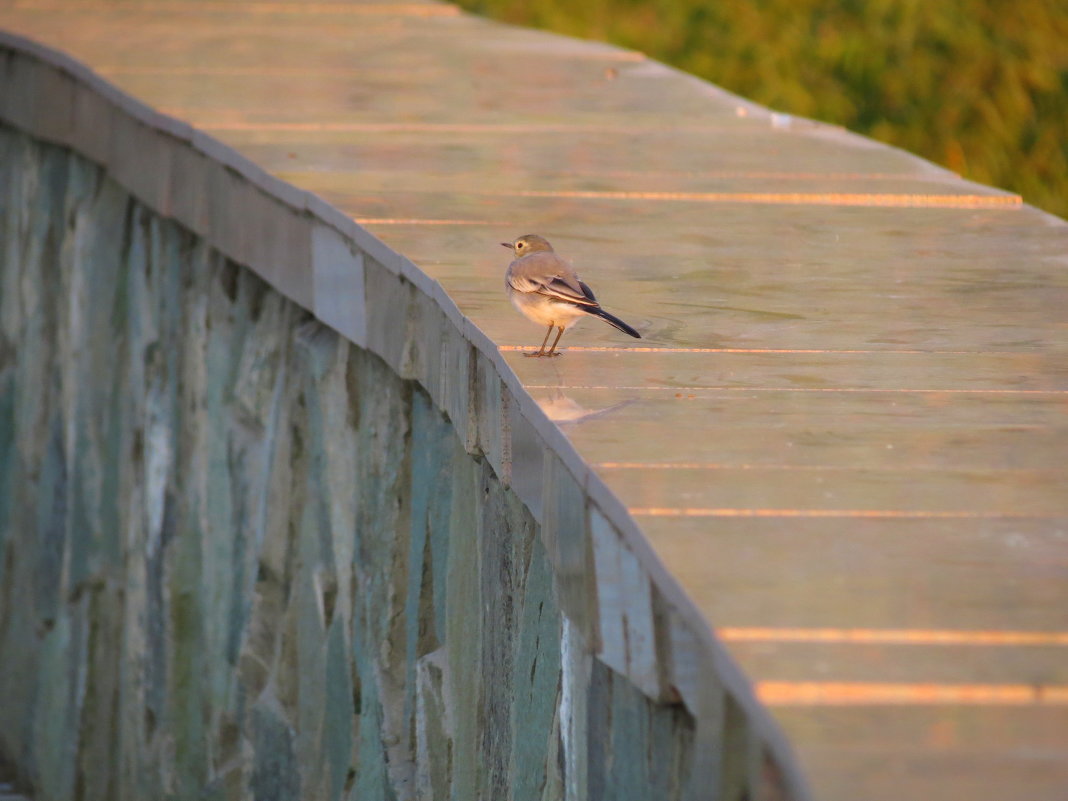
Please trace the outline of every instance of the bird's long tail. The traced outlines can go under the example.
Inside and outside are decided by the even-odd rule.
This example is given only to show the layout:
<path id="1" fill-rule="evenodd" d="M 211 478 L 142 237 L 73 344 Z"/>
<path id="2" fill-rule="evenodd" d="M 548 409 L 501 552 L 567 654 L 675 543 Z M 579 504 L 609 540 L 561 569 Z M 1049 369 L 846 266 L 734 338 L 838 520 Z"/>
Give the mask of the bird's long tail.
<path id="1" fill-rule="evenodd" d="M 596 308 L 586 308 L 585 310 L 590 314 L 600 318 L 622 332 L 632 337 L 641 339 L 641 335 L 632 327 L 620 319 L 598 307 Z"/>

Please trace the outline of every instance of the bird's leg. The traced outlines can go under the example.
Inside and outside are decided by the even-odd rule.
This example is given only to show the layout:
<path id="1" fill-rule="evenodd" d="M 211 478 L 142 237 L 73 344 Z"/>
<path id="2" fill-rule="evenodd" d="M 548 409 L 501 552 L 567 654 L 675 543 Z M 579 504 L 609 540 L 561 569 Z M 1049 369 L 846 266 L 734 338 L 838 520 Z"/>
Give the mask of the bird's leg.
<path id="1" fill-rule="evenodd" d="M 540 357 L 545 355 L 544 349 L 550 335 L 554 326 L 551 323 L 548 328 L 544 339 L 538 351 L 534 352 L 525 352 L 523 356 L 532 357 Z"/>
<path id="2" fill-rule="evenodd" d="M 565 330 L 563 326 L 559 326 L 557 335 L 551 347 L 546 355 L 550 357 L 561 355 L 555 351 L 558 343 L 564 331 Z"/>

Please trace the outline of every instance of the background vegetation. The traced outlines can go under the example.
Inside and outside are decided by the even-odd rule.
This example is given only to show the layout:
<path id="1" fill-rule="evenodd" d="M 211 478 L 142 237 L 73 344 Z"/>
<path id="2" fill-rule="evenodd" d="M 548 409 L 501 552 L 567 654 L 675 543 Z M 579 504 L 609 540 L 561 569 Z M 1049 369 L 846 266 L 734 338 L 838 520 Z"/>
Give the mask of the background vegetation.
<path id="1" fill-rule="evenodd" d="M 457 0 L 463 8 L 501 20 L 614 43 L 640 51 L 777 110 L 831 122 L 922 155 L 970 179 L 1018 192 L 1030 203 L 1068 218 L 1068 0 L 631 0 Z"/>

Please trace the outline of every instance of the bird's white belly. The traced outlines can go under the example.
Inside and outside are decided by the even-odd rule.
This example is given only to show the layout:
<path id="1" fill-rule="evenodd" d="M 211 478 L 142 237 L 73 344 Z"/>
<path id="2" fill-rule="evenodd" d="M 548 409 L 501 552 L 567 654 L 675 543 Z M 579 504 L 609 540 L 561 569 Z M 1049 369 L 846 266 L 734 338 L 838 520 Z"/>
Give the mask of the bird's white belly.
<path id="1" fill-rule="evenodd" d="M 572 304 L 556 302 L 542 295 L 531 293 L 522 293 L 509 288 L 510 299 L 516 309 L 529 319 L 543 326 L 555 325 L 567 329 L 586 313 Z"/>

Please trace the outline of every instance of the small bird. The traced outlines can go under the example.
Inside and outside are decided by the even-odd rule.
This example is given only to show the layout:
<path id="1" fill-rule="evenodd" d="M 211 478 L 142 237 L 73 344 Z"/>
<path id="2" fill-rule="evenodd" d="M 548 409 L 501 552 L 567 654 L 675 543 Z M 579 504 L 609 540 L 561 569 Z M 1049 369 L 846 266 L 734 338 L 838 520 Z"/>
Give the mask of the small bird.
<path id="1" fill-rule="evenodd" d="M 598 317 L 619 330 L 635 338 L 642 338 L 636 330 L 618 318 L 602 309 L 588 285 L 581 281 L 573 268 L 556 254 L 548 241 L 538 234 L 527 234 L 510 243 L 500 243 L 505 247 L 512 249 L 515 257 L 506 271 L 505 284 L 510 300 L 519 311 L 534 322 L 549 326 L 539 351 L 524 353 L 528 357 L 557 356 L 556 347 L 564 331 L 586 315 Z M 547 352 L 545 347 L 553 328 L 558 329 L 556 338 Z"/>

